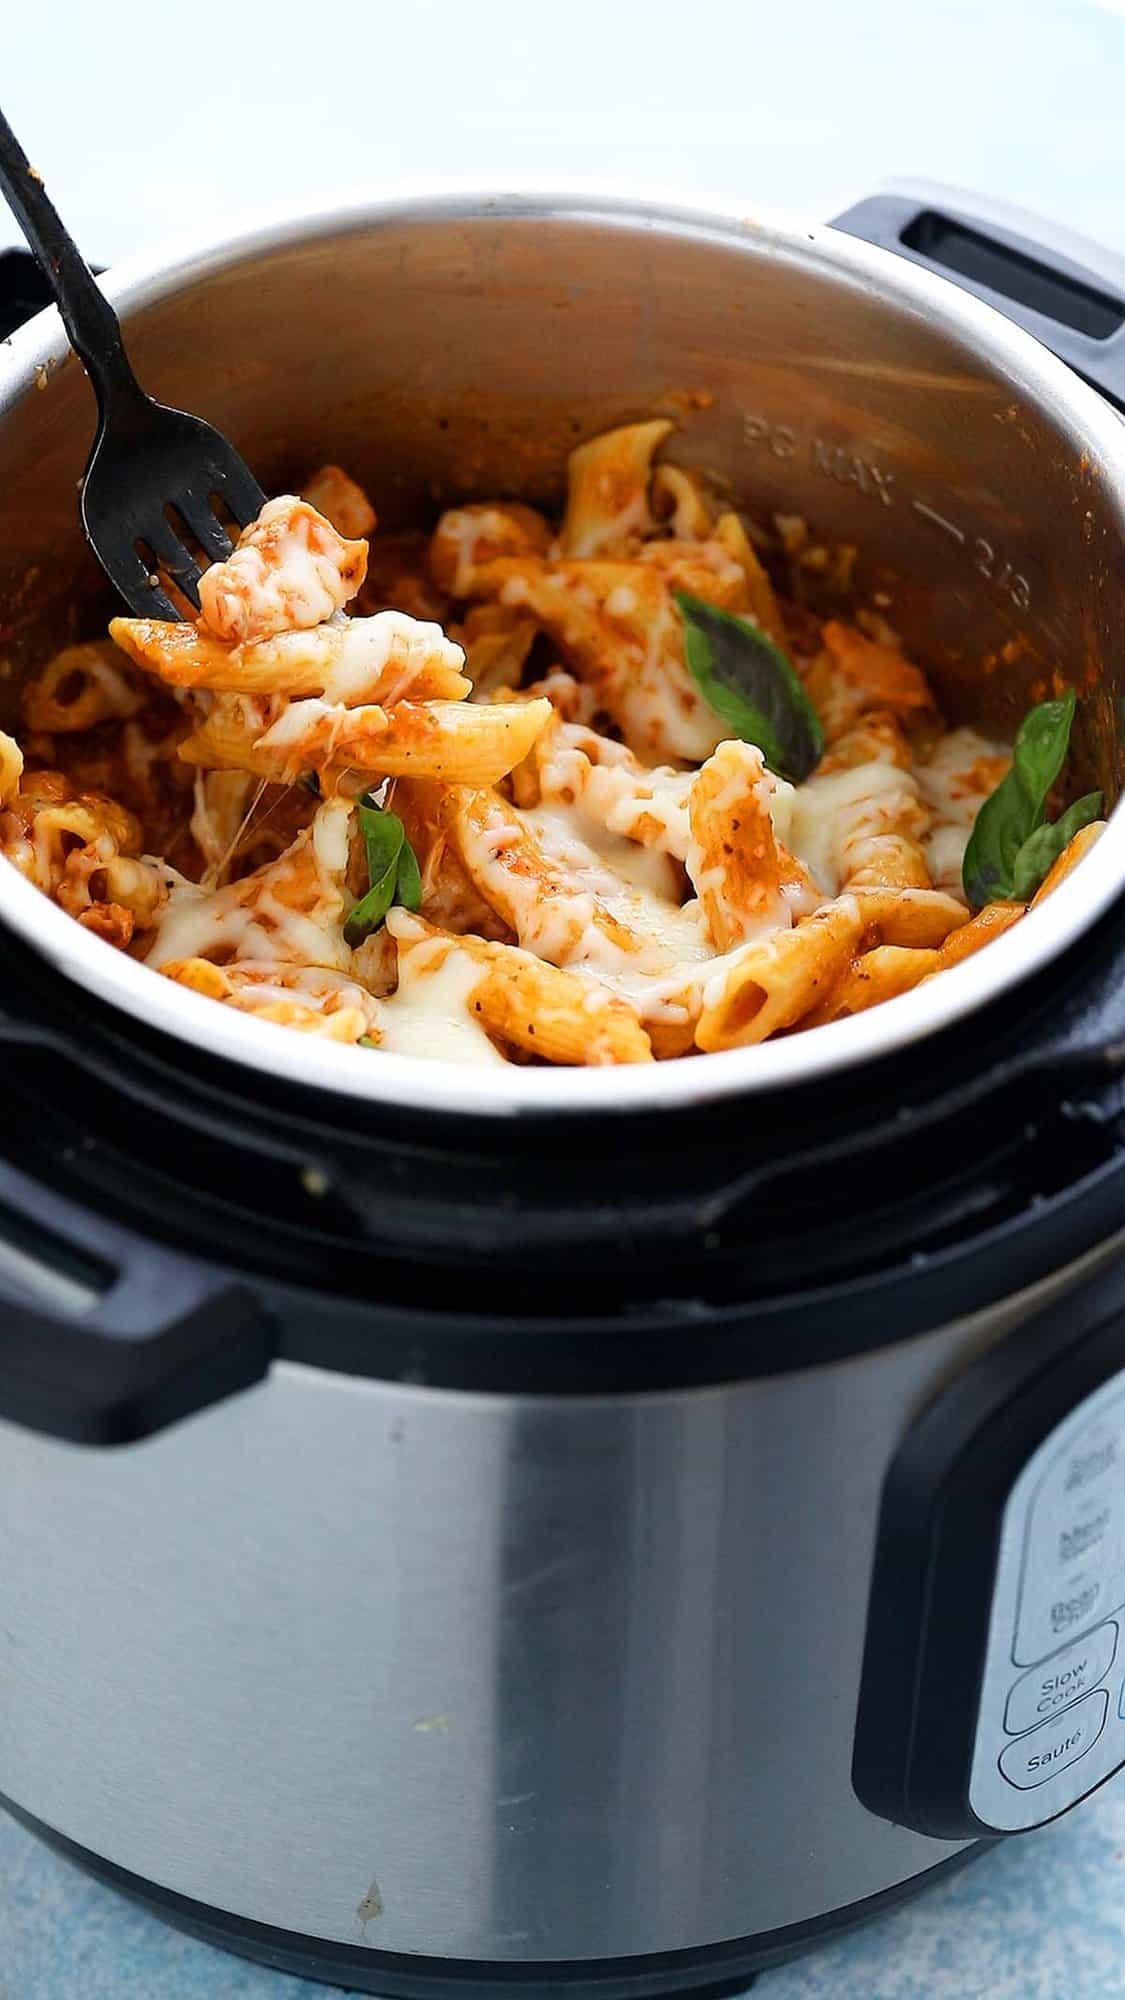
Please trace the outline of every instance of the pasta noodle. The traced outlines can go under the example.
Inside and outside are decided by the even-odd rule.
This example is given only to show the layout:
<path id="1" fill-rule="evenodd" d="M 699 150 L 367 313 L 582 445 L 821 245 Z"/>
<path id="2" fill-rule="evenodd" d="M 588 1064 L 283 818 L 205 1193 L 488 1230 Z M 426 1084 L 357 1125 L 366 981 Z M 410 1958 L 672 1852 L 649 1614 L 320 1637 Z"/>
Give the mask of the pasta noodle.
<path id="1" fill-rule="evenodd" d="M 894 945 L 880 945 L 854 958 L 830 993 L 802 1022 L 809 1026 L 855 1014 L 909 990 L 940 971 L 961 962 L 1008 929 L 1025 914 L 1023 904 L 1002 902 L 986 906 L 975 918 L 953 931 L 939 948 L 913 948 Z"/>
<path id="2" fill-rule="evenodd" d="M 695 1032 L 699 1048 L 713 1052 L 758 1042 L 800 1020 L 833 983 L 854 952 L 863 931 L 863 919 L 855 898 L 845 897 L 822 908 L 804 924 L 789 931 L 774 932 L 761 941 L 744 947 L 722 973 L 716 974 L 705 990 L 703 1010 Z"/>
<path id="3" fill-rule="evenodd" d="M 449 507 L 429 535 L 379 533 L 369 497 L 339 465 L 323 465 L 296 495 L 274 498 L 200 583 L 201 615 L 178 623 L 115 617 L 109 636 L 65 647 L 25 687 L 23 740 L 0 731 L 0 853 L 89 931 L 184 987 L 250 1018 L 356 1048 L 355 1061 L 408 1053 L 490 1065 L 644 1063 L 735 1049 L 858 1014 L 950 969 L 1024 918 L 1023 903 L 997 902 L 970 916 L 960 876 L 976 813 L 1009 768 L 1011 750 L 967 727 L 945 729 L 928 682 L 875 608 L 823 620 L 785 594 L 800 569 L 845 581 L 856 552 L 822 549 L 795 518 L 774 523 L 784 550 L 670 457 L 674 425 L 662 416 L 589 439 L 572 451 L 560 524 L 526 504 L 488 500 Z M 684 607 L 696 600 L 744 623 L 758 653 L 793 661 L 789 701 L 807 700 L 821 727 L 800 784 L 781 776 L 688 651 Z M 1073 837 L 1033 900 L 1049 895 L 1099 836 L 1096 824 Z"/>
<path id="4" fill-rule="evenodd" d="M 294 782 L 310 768 L 331 781 L 351 769 L 378 776 L 418 776 L 455 784 L 494 784 L 524 758 L 551 714 L 548 700 L 502 705 L 400 702 L 387 708 L 369 703 L 353 709 L 315 699 L 289 703 L 277 713 L 236 696 L 219 698 L 199 728 L 181 744 L 180 756 L 206 768 L 238 768 L 281 783 Z"/>

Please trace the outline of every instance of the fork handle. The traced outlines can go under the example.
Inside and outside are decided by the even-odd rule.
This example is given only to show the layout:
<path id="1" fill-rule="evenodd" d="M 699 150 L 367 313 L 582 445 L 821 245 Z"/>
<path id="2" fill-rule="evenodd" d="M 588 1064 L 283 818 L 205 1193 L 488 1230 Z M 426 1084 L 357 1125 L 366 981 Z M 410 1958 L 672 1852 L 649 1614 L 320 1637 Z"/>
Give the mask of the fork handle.
<path id="1" fill-rule="evenodd" d="M 96 394 L 103 421 L 107 422 L 111 411 L 144 397 L 125 352 L 120 323 L 46 192 L 42 181 L 0 110 L 0 186 L 55 297 L 71 344 L 84 364 Z"/>

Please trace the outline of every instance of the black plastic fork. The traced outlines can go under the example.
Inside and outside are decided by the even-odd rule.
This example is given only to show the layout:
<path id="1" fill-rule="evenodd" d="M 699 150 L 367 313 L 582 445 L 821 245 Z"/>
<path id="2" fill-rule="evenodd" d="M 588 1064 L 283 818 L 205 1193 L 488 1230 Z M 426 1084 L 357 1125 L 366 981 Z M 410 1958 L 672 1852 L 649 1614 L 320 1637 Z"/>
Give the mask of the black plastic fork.
<path id="1" fill-rule="evenodd" d="M 197 609 L 201 563 L 228 556 L 232 541 L 215 506 L 220 505 L 241 528 L 256 516 L 266 498 L 241 457 L 221 434 L 205 421 L 155 401 L 140 388 L 126 354 L 120 323 L 46 193 L 41 179 L 0 111 L 0 185 L 57 302 L 71 344 L 86 369 L 97 398 L 100 420 L 81 486 L 80 509 L 85 535 L 104 571 L 136 615 L 175 620 L 184 615 L 167 591 L 170 584 Z"/>

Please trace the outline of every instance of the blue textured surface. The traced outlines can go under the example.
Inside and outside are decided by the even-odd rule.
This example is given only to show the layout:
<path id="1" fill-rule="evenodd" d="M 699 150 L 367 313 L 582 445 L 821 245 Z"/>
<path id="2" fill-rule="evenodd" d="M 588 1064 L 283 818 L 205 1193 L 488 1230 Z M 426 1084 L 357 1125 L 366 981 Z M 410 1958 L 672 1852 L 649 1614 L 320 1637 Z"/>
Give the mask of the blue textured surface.
<path id="1" fill-rule="evenodd" d="M 337 190 L 457 175 L 483 186 L 602 177 L 827 217 L 889 176 L 922 174 L 989 189 L 1125 248 L 1125 0 L 850 0 L 792 0 L 784 6 L 715 0 L 575 0 L 564 10 L 533 0 L 439 0 L 408 8 L 335 0 L 329 53 L 307 60 L 310 11 L 296 0 L 224 8 L 220 27 L 177 0 L 149 0 L 142 17 L 126 0 L 54 0 L 47 31 L 29 9 L 4 20 L 4 103 L 81 240 L 104 262 L 214 216 L 217 231 L 243 202 L 329 200 Z M 1125 2000 L 1125 1781 L 1042 1834 L 1008 1844 L 901 1912 L 760 1981 L 761 2000 Z M 329 1991 L 262 1970 L 182 1938 L 57 1859 L 21 1830 L 0 1818 L 0 2000 L 313 2000 Z M 106 115 L 95 100 L 110 89 L 129 115 Z M 14 224 L 0 212 L 0 245 L 17 240 Z"/>
<path id="2" fill-rule="evenodd" d="M 1125 1780 L 1117 1781 L 1052 1828 L 1003 1844 L 902 1909 L 835 1943 L 760 1978 L 753 2000 L 1125 2000 Z M 56 1857 L 22 1829 L 0 1816 L 0 2000 L 318 2000 L 340 1991 L 279 1975 L 185 1938 Z"/>
<path id="3" fill-rule="evenodd" d="M 245 0 L 223 7 L 221 36 L 180 0 L 146 0 L 140 33 L 130 0 L 52 0 L 44 35 L 33 11 L 2 7 L 4 107 L 80 241 L 105 264 L 160 242 L 173 230 L 218 223 L 255 204 L 328 204 L 337 193 L 458 177 L 477 188 L 615 181 L 825 220 L 890 176 L 934 176 L 1032 207 L 1125 250 L 1123 99 L 1125 0 L 731 0 L 432 0 L 423 6 L 334 0 L 332 54 L 308 48 L 313 11 L 296 0 L 271 0 L 267 16 Z M 99 116 L 92 104 L 100 82 L 114 89 L 110 116 Z M 0 243 L 19 241 L 16 227 L 0 209 Z"/>

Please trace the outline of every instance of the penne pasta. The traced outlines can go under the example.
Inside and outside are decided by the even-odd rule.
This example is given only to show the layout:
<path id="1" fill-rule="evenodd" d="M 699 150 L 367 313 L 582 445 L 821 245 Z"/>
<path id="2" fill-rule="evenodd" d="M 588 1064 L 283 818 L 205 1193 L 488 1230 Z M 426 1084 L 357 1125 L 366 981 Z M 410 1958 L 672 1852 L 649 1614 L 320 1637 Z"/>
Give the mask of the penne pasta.
<path id="1" fill-rule="evenodd" d="M 493 699 L 500 690 L 517 688 L 537 632 L 535 620 L 501 605 L 483 605 L 470 611 L 464 622 L 465 670 L 471 685 L 471 700 Z"/>
<path id="2" fill-rule="evenodd" d="M 331 523 L 341 537 L 357 539 L 369 537 L 376 526 L 375 511 L 363 489 L 338 465 L 330 463 L 319 468 L 302 488 L 302 499 Z"/>
<path id="3" fill-rule="evenodd" d="M 974 917 L 951 932 L 936 951 L 933 970 L 938 971 L 960 962 L 1009 929 L 1025 914 L 1024 905 L 1014 902 L 1002 901 L 987 906 Z"/>
<path id="4" fill-rule="evenodd" d="M 491 1034 L 551 1063 L 576 1066 L 652 1061 L 652 1047 L 634 1009 L 624 1000 L 513 947 L 498 943 L 469 1001 Z"/>
<path id="5" fill-rule="evenodd" d="M 742 947 L 705 987 L 702 1011 L 694 1033 L 697 1046 L 708 1053 L 757 1043 L 803 1019 L 832 988 L 853 957 L 865 924 L 855 898 L 846 897 L 825 906 L 804 923 Z"/>
<path id="6" fill-rule="evenodd" d="M 1031 895 L 1067 831 L 1054 816 L 1074 705 L 1063 677 L 1011 748 L 967 727 L 944 728 L 929 685 L 886 620 L 887 597 L 826 619 L 815 604 L 853 592 L 856 548 L 823 542 L 796 516 L 756 529 L 702 471 L 657 461 L 674 428 L 661 416 L 583 440 L 570 454 L 561 522 L 516 499 L 448 507 L 430 533 L 417 525 L 379 534 L 369 496 L 335 463 L 264 507 L 227 558 L 204 572 L 197 620 L 114 619 L 110 639 L 66 647 L 24 689 L 25 735 L 0 734 L 0 854 L 93 935 L 229 1009 L 369 1052 L 349 1062 L 411 1054 L 486 1065 L 607 1064 L 692 1059 L 857 1015 L 952 968 L 1022 920 L 1024 903 L 989 900 L 1018 886 L 1037 905 L 1083 860 L 1101 826 L 1077 833 Z"/>
<path id="7" fill-rule="evenodd" d="M 17 741 L 0 729 L 0 808 L 6 806 L 18 793 L 24 765 L 23 756 Z"/>
<path id="8" fill-rule="evenodd" d="M 937 955 L 936 950 L 879 945 L 855 958 L 844 970 L 832 991 L 802 1019 L 801 1027 L 816 1026 L 861 1012 L 912 989 L 933 970 Z"/>
<path id="9" fill-rule="evenodd" d="M 160 969 L 165 976 L 197 992 L 255 1016 L 330 1040 L 353 1044 L 364 1038 L 379 1040 L 381 1012 L 379 1004 L 359 982 L 322 968 L 293 966 L 285 963 L 249 962 L 220 966 L 200 956 L 166 961 Z"/>
<path id="10" fill-rule="evenodd" d="M 430 541 L 429 558 L 430 572 L 437 587 L 452 597 L 461 598 L 476 594 L 478 578 L 489 571 L 496 562 L 545 557 L 552 543 L 551 529 L 544 517 L 526 506 L 475 504 L 452 509 L 443 514 Z"/>
<path id="11" fill-rule="evenodd" d="M 704 927 L 717 952 L 726 952 L 761 929 L 782 930 L 792 922 L 792 907 L 785 894 L 786 880 L 796 877 L 796 864 L 779 850 L 768 808 L 773 784 L 764 768 L 761 752 L 751 745 L 734 741 L 722 744 L 702 768 L 692 786 L 689 799 L 690 840 L 686 866 L 701 905 Z"/>
<path id="12" fill-rule="evenodd" d="M 451 784 L 494 785 L 525 757 L 552 713 L 547 700 L 489 706 L 446 702 L 416 703 L 404 701 L 389 709 L 374 705 L 349 709 L 315 700 L 290 703 L 260 728 L 261 718 L 248 715 L 234 697 L 235 706 L 216 707 L 200 728 L 179 747 L 182 759 L 209 768 L 237 767 L 280 782 L 295 782 L 305 770 L 317 770 L 327 790 L 343 775 L 420 777 Z"/>
<path id="13" fill-rule="evenodd" d="M 935 947 L 967 922 L 968 912 L 962 901 L 942 891 L 920 888 L 855 888 L 854 895 L 865 927 L 878 933 L 885 943 L 911 947 Z"/>
<path id="14" fill-rule="evenodd" d="M 234 646 L 220 642 L 194 624 L 119 617 L 110 622 L 115 643 L 135 663 L 176 688 L 299 697 L 324 696 L 333 701 L 392 705 L 399 700 L 459 699 L 470 693 L 472 684 L 461 671 L 465 660 L 460 647 L 446 639 L 440 628 L 391 611 L 313 629 L 280 633 L 254 644 Z"/>
<path id="15" fill-rule="evenodd" d="M 932 725 L 937 718 L 933 697 L 923 674 L 907 661 L 895 645 L 871 640 L 855 627 L 833 619 L 823 626 L 824 649 L 806 671 L 806 688 L 818 710 L 829 745 L 852 729 L 863 715 L 884 711 L 913 726 Z"/>
<path id="16" fill-rule="evenodd" d="M 860 717 L 852 728 L 836 740 L 817 766 L 817 775 L 821 777 L 872 763 L 886 763 L 909 772 L 913 761 L 909 743 L 897 717 L 891 714 L 874 711 Z"/>
<path id="17" fill-rule="evenodd" d="M 669 969 L 677 950 L 694 941 L 702 957 L 706 952 L 694 921 L 674 923 L 680 912 L 615 877 L 593 850 L 563 830 L 561 839 L 550 839 L 558 830 L 540 816 L 520 810 L 488 788 L 458 788 L 451 801 L 448 833 L 466 870 L 481 895 L 525 947 L 552 964 L 596 964 L 608 971 L 660 972 Z"/>
<path id="18" fill-rule="evenodd" d="M 550 562 L 541 557 L 498 558 L 473 573 L 473 592 L 530 616 L 557 647 L 578 678 L 590 684 L 598 710 L 611 717 L 632 749 L 647 763 L 704 759 L 722 738 L 722 727 L 692 682 L 685 663 L 682 624 L 672 592 L 701 585 L 707 595 L 739 600 L 743 595 L 741 571 L 730 564 L 727 582 L 721 585 L 713 566 L 699 556 L 699 545 L 688 545 L 690 558 L 679 555 L 663 575 L 654 563 L 631 561 Z"/>
<path id="19" fill-rule="evenodd" d="M 765 633 L 784 650 L 788 650 L 789 641 L 785 625 L 770 578 L 753 547 L 742 521 L 736 513 L 729 511 L 720 516 L 714 527 L 714 540 L 731 560 L 739 566 L 744 576 L 748 611 Z"/>
<path id="20" fill-rule="evenodd" d="M 647 497 L 654 453 L 674 429 L 667 419 L 657 419 L 604 432 L 579 446 L 569 456 L 567 503 L 559 534 L 559 548 L 564 555 L 582 558 L 620 554 L 648 534 L 654 524 Z"/>
<path id="21" fill-rule="evenodd" d="M 674 540 L 704 541 L 710 537 L 714 523 L 712 511 L 699 476 L 684 468 L 663 462 L 653 470 L 649 490 L 650 512 L 658 521 L 667 522 Z"/>
<path id="22" fill-rule="evenodd" d="M 468 959 L 473 969 L 463 1001 L 467 1010 L 489 1034 L 531 1055 L 555 1063 L 577 1066 L 652 1060 L 651 1046 L 634 1009 L 627 1002 L 516 947 L 472 937 L 447 938 L 418 919 L 396 911 L 388 923 L 401 952 L 422 943 L 434 972 L 450 957 Z M 385 1005 L 393 1013 L 393 999 Z"/>
<path id="23" fill-rule="evenodd" d="M 913 948 L 894 945 L 877 946 L 854 959 L 844 971 L 836 987 L 802 1020 L 801 1027 L 810 1027 L 858 1013 L 912 989 L 940 971 L 963 961 L 1008 929 L 1024 915 L 1023 904 L 999 903 L 987 906 L 976 917 L 955 929 L 938 948 Z"/>

